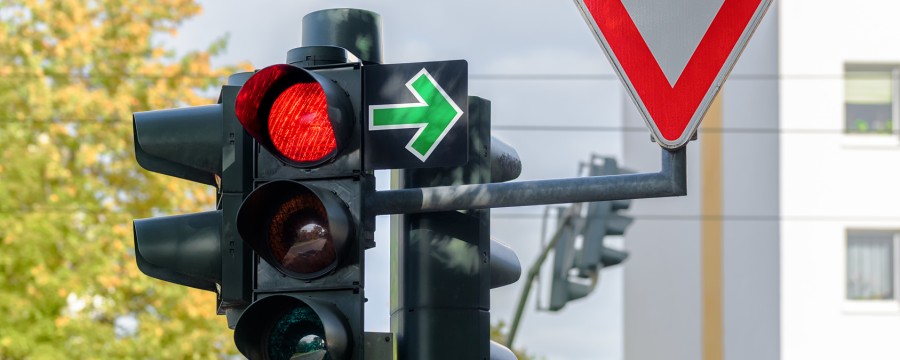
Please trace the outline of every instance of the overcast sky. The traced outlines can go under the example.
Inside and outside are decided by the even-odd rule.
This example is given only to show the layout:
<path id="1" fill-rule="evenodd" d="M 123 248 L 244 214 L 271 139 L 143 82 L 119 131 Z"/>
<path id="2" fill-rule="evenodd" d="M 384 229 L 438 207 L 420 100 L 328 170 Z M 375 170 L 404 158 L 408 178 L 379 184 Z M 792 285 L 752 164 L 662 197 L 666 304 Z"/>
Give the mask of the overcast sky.
<path id="1" fill-rule="evenodd" d="M 214 61 L 219 65 L 247 61 L 257 68 L 284 62 L 286 51 L 300 45 L 300 20 L 307 13 L 325 8 L 346 7 L 366 9 L 381 13 L 383 21 L 384 63 L 396 63 L 464 59 L 468 61 L 470 77 L 469 93 L 492 100 L 493 135 L 502 139 L 517 149 L 523 161 L 522 179 L 566 178 L 576 175 L 579 161 L 586 161 L 592 153 L 620 158 L 621 152 L 621 133 L 616 131 L 560 131 L 503 129 L 510 125 L 621 127 L 622 87 L 573 2 L 569 0 L 504 0 L 480 1 L 466 0 L 444 1 L 424 0 L 366 1 L 270 0 L 249 2 L 232 0 L 201 0 L 204 10 L 202 15 L 186 23 L 175 38 L 162 40 L 180 51 L 202 48 L 225 33 L 231 35 L 227 53 Z M 571 303 L 560 313 L 535 312 L 533 302 L 527 307 L 517 344 L 548 359 L 622 359 L 622 270 L 613 268 L 602 272 L 600 287 L 586 299 Z M 389 217 L 378 217 L 375 249 L 367 251 L 366 286 L 366 331 L 389 331 Z M 538 253 L 542 207 L 493 209 L 492 236 L 514 247 L 526 273 Z M 510 319 L 523 282 L 492 291 L 492 321 Z M 570 77 L 527 78 L 528 74 L 577 74 L 606 75 L 585 80 Z M 377 172 L 378 188 L 388 188 L 390 178 L 388 172 Z M 484 76 L 500 74 L 518 75 L 497 79 Z"/>

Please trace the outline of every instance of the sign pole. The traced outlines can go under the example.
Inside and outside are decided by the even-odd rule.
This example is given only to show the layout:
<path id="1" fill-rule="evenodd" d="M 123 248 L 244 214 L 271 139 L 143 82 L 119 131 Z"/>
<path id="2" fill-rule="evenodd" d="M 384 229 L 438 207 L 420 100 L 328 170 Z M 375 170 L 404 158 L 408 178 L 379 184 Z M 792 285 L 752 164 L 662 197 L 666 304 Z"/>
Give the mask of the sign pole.
<path id="1" fill-rule="evenodd" d="M 372 215 L 401 214 L 457 210 L 572 203 L 678 196 L 684 196 L 687 190 L 686 169 L 686 148 L 682 147 L 674 150 L 662 149 L 662 169 L 655 173 L 628 174 L 514 182 L 398 189 L 373 192 L 367 202 Z"/>

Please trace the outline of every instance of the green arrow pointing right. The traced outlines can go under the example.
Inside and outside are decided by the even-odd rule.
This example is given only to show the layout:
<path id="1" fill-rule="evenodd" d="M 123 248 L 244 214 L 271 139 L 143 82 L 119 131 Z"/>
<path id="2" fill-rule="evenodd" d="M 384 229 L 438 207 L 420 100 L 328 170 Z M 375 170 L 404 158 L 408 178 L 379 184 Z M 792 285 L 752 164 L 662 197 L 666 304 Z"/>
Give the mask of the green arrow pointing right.
<path id="1" fill-rule="evenodd" d="M 464 112 L 458 106 L 446 93 L 424 67 L 420 72 L 407 82 L 406 86 L 419 101 L 415 103 L 380 105 L 369 105 L 369 130 L 385 130 L 419 128 L 405 148 L 424 163 Z"/>

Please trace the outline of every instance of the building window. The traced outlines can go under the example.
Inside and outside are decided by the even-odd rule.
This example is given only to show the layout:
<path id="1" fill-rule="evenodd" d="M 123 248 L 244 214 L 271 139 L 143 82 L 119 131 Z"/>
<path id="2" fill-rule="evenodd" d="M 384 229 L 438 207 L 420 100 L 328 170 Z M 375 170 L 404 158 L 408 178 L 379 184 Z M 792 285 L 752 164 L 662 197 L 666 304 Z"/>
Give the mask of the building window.
<path id="1" fill-rule="evenodd" d="M 893 231 L 849 231 L 847 238 L 847 288 L 846 296 L 848 300 L 897 300 L 897 254 L 899 234 Z"/>
<path id="2" fill-rule="evenodd" d="M 900 112 L 900 104 L 898 87 L 900 76 L 900 65 L 874 65 L 846 64 L 845 69 L 845 127 L 846 133 L 890 134 L 897 128 Z"/>

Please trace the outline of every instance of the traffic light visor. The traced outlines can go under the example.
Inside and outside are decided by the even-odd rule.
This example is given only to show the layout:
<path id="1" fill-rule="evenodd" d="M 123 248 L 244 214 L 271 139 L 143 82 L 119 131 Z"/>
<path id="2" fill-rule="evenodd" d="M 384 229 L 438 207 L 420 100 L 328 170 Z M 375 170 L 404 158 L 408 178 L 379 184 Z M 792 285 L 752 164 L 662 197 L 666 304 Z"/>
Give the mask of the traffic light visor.
<path id="1" fill-rule="evenodd" d="M 331 193 L 310 187 L 291 181 L 275 181 L 260 187 L 247 198 L 238 213 L 237 226 L 242 238 L 271 265 L 287 275 L 301 279 L 311 279 L 324 275 L 336 267 L 349 236 L 348 214 L 343 202 Z"/>
<path id="2" fill-rule="evenodd" d="M 259 300 L 244 312 L 236 324 L 234 336 L 236 345 L 239 351 L 250 359 L 260 359 L 277 360 L 300 359 L 337 360 L 344 359 L 349 347 L 348 327 L 336 308 L 329 304 L 307 299 L 303 300 L 285 295 L 274 295 Z"/>
<path id="3" fill-rule="evenodd" d="M 222 217 L 221 211 L 210 211 L 201 213 L 142 219 L 133 221 L 136 264 L 141 271 L 149 276 L 162 280 L 209 291 L 217 291 L 217 284 L 221 283 L 222 275 L 221 235 Z"/>
<path id="4" fill-rule="evenodd" d="M 342 144 L 347 138 L 352 124 L 343 124 L 351 119 L 347 94 L 331 81 L 313 73 L 291 65 L 280 64 L 268 67 L 257 72 L 246 82 L 238 94 L 235 106 L 236 115 L 249 134 L 271 152 L 283 160 L 296 166 L 303 167 L 316 166 L 333 158 L 339 151 Z"/>
<path id="5" fill-rule="evenodd" d="M 136 160 L 144 169 L 167 175 L 215 186 L 217 177 L 221 176 L 222 168 L 223 116 L 223 106 L 220 104 L 151 111 L 133 113 L 134 148 Z"/>

